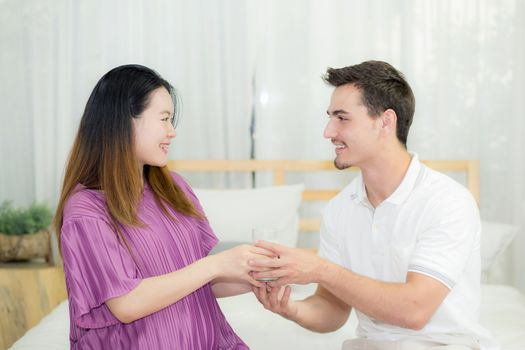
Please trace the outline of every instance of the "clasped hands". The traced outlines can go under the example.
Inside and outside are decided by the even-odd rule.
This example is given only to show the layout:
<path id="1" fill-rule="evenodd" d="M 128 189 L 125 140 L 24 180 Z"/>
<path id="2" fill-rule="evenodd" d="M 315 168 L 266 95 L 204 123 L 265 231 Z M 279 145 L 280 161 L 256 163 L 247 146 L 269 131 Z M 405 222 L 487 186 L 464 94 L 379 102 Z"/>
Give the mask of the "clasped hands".
<path id="1" fill-rule="evenodd" d="M 264 241 L 256 241 L 254 245 L 265 250 L 273 253 L 273 257 L 269 260 L 268 257 L 253 258 L 248 261 L 248 266 L 254 269 L 249 273 L 255 280 L 274 280 L 270 282 L 267 282 L 267 286 L 274 287 L 279 287 L 289 284 L 305 284 L 314 282 L 317 280 L 320 262 L 320 258 L 312 252 L 303 249 L 287 247 L 276 243 Z"/>
<path id="2" fill-rule="evenodd" d="M 290 299 L 291 289 L 287 284 L 305 284 L 319 281 L 322 259 L 312 252 L 301 249 L 288 247 L 275 243 L 264 241 L 256 241 L 255 247 L 261 248 L 274 254 L 273 258 L 264 257 L 248 259 L 248 266 L 253 269 L 249 274 L 256 280 L 272 280 L 261 286 L 253 286 L 252 289 L 260 303 L 267 309 L 279 314 L 288 319 L 294 319 L 297 313 L 297 304 Z"/>

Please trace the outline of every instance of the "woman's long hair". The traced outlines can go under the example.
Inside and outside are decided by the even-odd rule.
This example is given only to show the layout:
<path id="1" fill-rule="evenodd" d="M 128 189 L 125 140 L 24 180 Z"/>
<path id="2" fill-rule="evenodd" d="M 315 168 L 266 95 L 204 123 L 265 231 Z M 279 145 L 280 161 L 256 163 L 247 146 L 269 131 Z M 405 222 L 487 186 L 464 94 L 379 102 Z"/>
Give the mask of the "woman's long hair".
<path id="1" fill-rule="evenodd" d="M 113 69 L 107 73 L 98 81 L 87 102 L 74 143 L 67 162 L 62 189 L 53 223 L 59 242 L 65 204 L 77 185 L 81 184 L 87 188 L 103 191 L 108 212 L 119 237 L 127 246 L 127 242 L 120 232 L 119 226 L 142 226 L 136 212 L 143 190 L 140 169 L 135 155 L 133 123 L 131 118 L 137 118 L 148 106 L 152 92 L 159 88 L 165 88 L 173 97 L 176 112 L 180 109 L 173 87 L 153 70 L 139 65 L 125 65 Z M 162 167 L 145 165 L 143 175 L 153 191 L 156 199 L 164 212 L 168 213 L 165 202 L 180 213 L 199 218 L 203 217 L 184 193 L 173 181 L 166 166 Z M 174 120 L 179 116 L 175 113 Z"/>

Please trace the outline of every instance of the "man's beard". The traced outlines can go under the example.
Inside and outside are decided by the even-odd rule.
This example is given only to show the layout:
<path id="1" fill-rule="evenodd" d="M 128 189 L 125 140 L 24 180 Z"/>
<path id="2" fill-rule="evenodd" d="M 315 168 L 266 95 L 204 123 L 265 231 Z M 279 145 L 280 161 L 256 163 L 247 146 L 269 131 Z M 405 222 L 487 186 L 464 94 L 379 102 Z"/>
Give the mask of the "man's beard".
<path id="1" fill-rule="evenodd" d="M 353 165 L 349 163 L 345 163 L 341 161 L 338 161 L 336 157 L 334 160 L 334 165 L 337 169 L 342 170 L 349 168 Z"/>

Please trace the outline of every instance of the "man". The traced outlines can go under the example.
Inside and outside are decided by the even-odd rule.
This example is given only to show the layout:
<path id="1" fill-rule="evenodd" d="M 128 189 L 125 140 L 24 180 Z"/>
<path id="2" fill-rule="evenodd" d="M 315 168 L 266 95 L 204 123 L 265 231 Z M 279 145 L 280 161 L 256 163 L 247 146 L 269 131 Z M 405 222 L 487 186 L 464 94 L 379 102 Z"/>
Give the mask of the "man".
<path id="1" fill-rule="evenodd" d="M 313 331 L 328 332 L 336 330 L 345 323 L 352 309 L 356 311 L 359 322 L 356 339 L 344 342 L 343 349 L 491 349 L 496 348 L 489 334 L 478 323 L 480 299 L 480 221 L 476 202 L 466 189 L 448 177 L 422 165 L 416 154 L 407 152 L 406 143 L 415 108 L 415 100 L 411 89 L 401 73 L 386 62 L 369 61 L 356 65 L 327 71 L 325 81 L 335 87 L 328 109 L 328 123 L 323 135 L 335 145 L 335 165 L 339 170 L 353 166 L 360 167 L 361 175 L 329 202 L 323 217 L 319 256 L 301 250 L 261 241 L 257 245 L 274 251 L 280 257 L 267 263 L 257 260 L 249 261 L 252 266 L 274 268 L 266 272 L 254 273 L 255 278 L 279 278 L 268 284 L 268 288 L 253 289 L 256 296 L 265 307 Z M 290 287 L 282 287 L 292 283 L 301 284 L 318 283 L 315 294 L 302 301 L 290 300 Z"/>

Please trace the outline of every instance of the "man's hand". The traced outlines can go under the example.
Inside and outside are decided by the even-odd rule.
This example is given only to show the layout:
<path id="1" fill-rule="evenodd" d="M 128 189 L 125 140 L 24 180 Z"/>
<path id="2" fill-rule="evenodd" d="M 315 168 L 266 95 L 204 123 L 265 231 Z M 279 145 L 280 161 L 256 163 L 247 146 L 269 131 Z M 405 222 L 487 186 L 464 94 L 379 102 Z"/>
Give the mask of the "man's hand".
<path id="1" fill-rule="evenodd" d="M 257 287 L 264 287 L 266 284 L 256 281 L 253 277 L 253 271 L 265 271 L 269 268 L 262 267 L 260 268 L 248 265 L 248 261 L 255 260 L 263 262 L 268 262 L 275 259 L 275 255 L 272 251 L 259 247 L 243 244 L 210 256 L 208 258 L 212 260 L 211 266 L 218 271 L 217 276 L 219 278 L 225 279 L 231 281 L 245 281 Z"/>
<path id="2" fill-rule="evenodd" d="M 259 301 L 266 309 L 278 314 L 292 321 L 296 318 L 298 310 L 297 303 L 290 299 L 291 289 L 289 286 L 279 287 L 273 287 L 268 286 L 263 288 L 253 287 L 251 288 Z"/>
<path id="3" fill-rule="evenodd" d="M 277 258 L 269 259 L 252 259 L 247 262 L 254 270 L 259 271 L 266 269 L 270 271 L 258 272 L 252 272 L 252 276 L 256 279 L 267 278 L 279 278 L 275 281 L 267 283 L 272 288 L 290 284 L 305 284 L 318 282 L 324 266 L 325 260 L 316 255 L 315 253 L 302 249 L 286 247 L 278 244 L 264 241 L 257 241 L 255 246 L 261 248 L 274 252 Z"/>

